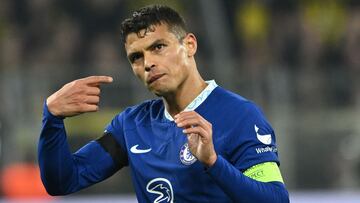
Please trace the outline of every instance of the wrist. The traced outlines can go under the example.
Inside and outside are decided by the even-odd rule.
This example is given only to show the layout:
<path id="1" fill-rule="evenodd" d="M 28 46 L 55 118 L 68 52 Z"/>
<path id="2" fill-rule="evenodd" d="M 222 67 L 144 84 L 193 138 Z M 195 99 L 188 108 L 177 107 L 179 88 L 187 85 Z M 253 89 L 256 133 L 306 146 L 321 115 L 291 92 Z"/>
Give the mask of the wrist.
<path id="1" fill-rule="evenodd" d="M 52 104 L 51 99 L 50 97 L 46 99 L 46 105 L 49 113 L 54 116 L 56 117 L 60 117 L 61 116 L 59 112 L 55 110 Z"/>
<path id="2" fill-rule="evenodd" d="M 47 102 L 45 99 L 43 106 L 43 117 L 49 120 L 52 120 L 53 122 L 57 122 L 61 120 L 61 123 L 64 118 L 65 120 L 65 117 L 61 116 L 54 115 L 52 112 L 51 113 L 47 104 Z"/>
<path id="3" fill-rule="evenodd" d="M 217 154 L 215 153 L 208 159 L 209 160 L 204 163 L 207 168 L 208 168 L 212 167 L 215 163 L 217 159 Z"/>

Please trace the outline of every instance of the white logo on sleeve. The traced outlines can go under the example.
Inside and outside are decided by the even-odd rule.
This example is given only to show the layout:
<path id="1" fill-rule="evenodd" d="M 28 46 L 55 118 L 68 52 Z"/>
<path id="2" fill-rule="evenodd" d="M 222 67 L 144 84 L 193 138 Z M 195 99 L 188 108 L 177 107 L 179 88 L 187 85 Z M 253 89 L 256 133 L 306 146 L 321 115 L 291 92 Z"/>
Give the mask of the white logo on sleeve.
<path id="1" fill-rule="evenodd" d="M 156 179 L 152 179 L 147 185 L 146 188 L 147 192 L 157 195 L 157 198 L 152 202 L 155 203 L 161 203 L 159 202 L 166 203 L 173 203 L 174 201 L 173 189 L 171 184 L 170 181 L 164 178 L 154 178 Z"/>
<path id="2" fill-rule="evenodd" d="M 151 148 L 147 149 L 140 149 L 136 148 L 140 145 L 135 145 L 131 147 L 130 150 L 131 152 L 135 154 L 139 154 L 146 153 L 151 151 Z"/>
<path id="3" fill-rule="evenodd" d="M 268 145 L 271 144 L 271 134 L 260 135 L 258 132 L 259 128 L 255 125 L 254 124 L 256 135 L 258 140 L 264 144 Z"/>

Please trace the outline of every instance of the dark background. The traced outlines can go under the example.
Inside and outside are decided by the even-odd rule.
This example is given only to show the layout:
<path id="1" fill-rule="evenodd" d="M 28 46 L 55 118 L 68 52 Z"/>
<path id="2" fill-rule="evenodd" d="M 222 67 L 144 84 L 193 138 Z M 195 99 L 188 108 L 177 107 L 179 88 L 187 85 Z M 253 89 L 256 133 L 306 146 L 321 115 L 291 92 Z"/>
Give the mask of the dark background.
<path id="1" fill-rule="evenodd" d="M 190 29 L 197 36 L 199 47 L 196 59 L 200 70 L 205 79 L 215 79 L 219 85 L 232 90 L 254 101 L 261 106 L 274 128 L 277 135 L 282 173 L 287 186 L 291 191 L 314 190 L 358 190 L 360 182 L 360 9 L 358 1 L 342 0 L 305 0 L 301 1 L 247 0 L 173 0 L 163 1 L 101 0 L 5 0 L 0 3 L 0 171 L 13 163 L 28 161 L 36 163 L 36 147 L 41 124 L 42 105 L 46 97 L 66 83 L 75 79 L 92 75 L 109 75 L 115 78 L 114 83 L 103 87 L 100 112 L 82 115 L 74 118 L 66 119 L 71 147 L 75 150 L 101 135 L 104 127 L 114 115 L 125 107 L 153 97 L 133 75 L 125 56 L 119 36 L 119 24 L 132 10 L 153 2 L 167 4 L 179 11 L 186 19 Z M 133 192 L 129 172 L 125 168 L 107 181 L 73 195 L 96 194 L 120 194 Z"/>

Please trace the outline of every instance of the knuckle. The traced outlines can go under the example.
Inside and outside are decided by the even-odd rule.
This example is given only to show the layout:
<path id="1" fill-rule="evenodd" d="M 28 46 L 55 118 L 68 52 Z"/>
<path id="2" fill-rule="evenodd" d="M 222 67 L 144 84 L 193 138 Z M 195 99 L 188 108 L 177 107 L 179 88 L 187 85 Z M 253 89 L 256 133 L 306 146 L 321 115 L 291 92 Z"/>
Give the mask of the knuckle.
<path id="1" fill-rule="evenodd" d="M 72 83 L 72 86 L 79 86 L 81 84 L 81 80 L 76 80 L 70 83 Z"/>
<path id="2" fill-rule="evenodd" d="M 77 106 L 77 108 L 79 112 L 83 112 L 84 110 L 84 106 L 82 104 L 78 103 Z"/>
<path id="3" fill-rule="evenodd" d="M 81 109 L 82 107 L 82 103 L 79 99 L 75 99 L 77 100 L 74 100 L 74 106 L 77 108 Z"/>
<path id="4" fill-rule="evenodd" d="M 74 100 L 74 101 L 76 105 L 80 105 L 86 101 L 86 98 L 81 95 L 75 95 Z"/>
<path id="5" fill-rule="evenodd" d="M 76 86 L 76 90 L 78 94 L 82 94 L 86 93 L 85 87 L 84 89 L 82 86 Z"/>
<path id="6" fill-rule="evenodd" d="M 68 83 L 64 85 L 63 85 L 61 89 L 68 88 L 66 87 L 71 87 L 72 86 L 72 82 Z"/>

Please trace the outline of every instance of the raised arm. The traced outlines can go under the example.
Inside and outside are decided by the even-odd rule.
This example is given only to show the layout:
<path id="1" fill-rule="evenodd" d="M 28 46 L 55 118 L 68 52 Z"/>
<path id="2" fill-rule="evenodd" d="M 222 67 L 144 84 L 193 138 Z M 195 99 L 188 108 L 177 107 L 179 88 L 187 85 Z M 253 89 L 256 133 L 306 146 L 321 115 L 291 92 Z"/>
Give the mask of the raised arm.
<path id="1" fill-rule="evenodd" d="M 38 156 L 41 173 L 41 177 L 45 187 L 49 194 L 54 195 L 63 195 L 75 192 L 83 188 L 100 181 L 108 177 L 117 171 L 122 166 L 113 159 L 107 148 L 106 143 L 111 143 L 115 146 L 117 143 L 112 136 L 106 135 L 96 141 L 92 141 L 73 154 L 70 151 L 67 141 L 67 137 L 63 121 L 64 118 L 81 114 L 87 112 L 93 112 L 98 110 L 100 91 L 100 84 L 112 82 L 112 78 L 105 76 L 93 76 L 73 81 L 65 85 L 59 90 L 46 99 L 44 106 L 42 126 L 38 148 Z M 119 148 L 118 145 L 112 148 Z"/>

